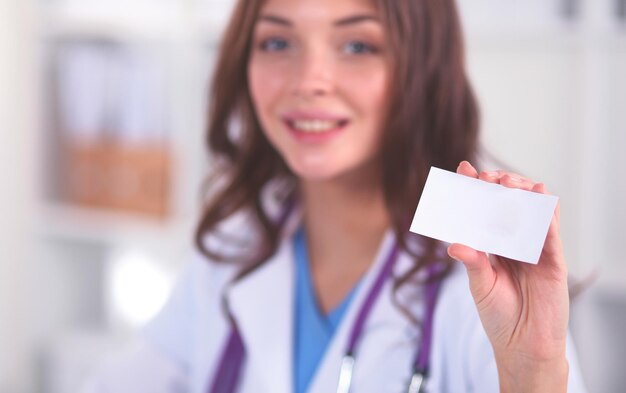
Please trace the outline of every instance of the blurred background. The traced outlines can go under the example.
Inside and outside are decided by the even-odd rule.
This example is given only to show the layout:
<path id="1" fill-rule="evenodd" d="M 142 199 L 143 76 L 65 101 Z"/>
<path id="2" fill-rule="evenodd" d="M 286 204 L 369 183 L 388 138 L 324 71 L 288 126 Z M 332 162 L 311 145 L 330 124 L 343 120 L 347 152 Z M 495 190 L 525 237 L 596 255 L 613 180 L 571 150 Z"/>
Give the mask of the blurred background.
<path id="1" fill-rule="evenodd" d="M 123 345 L 137 328 L 155 313 L 167 296 L 177 272 L 192 252 L 192 230 L 198 216 L 199 186 L 210 162 L 202 147 L 207 86 L 220 35 L 234 1 L 230 0 L 0 0 L 0 343 L 0 393 L 75 393 L 86 372 L 108 351 Z M 459 0 L 467 35 L 469 72 L 482 105 L 484 146 L 494 155 L 522 173 L 545 182 L 562 201 L 562 235 L 572 275 L 576 278 L 596 277 L 595 281 L 575 299 L 572 308 L 572 327 L 589 392 L 623 392 L 626 385 L 626 258 L 624 248 L 626 234 L 626 0 Z"/>

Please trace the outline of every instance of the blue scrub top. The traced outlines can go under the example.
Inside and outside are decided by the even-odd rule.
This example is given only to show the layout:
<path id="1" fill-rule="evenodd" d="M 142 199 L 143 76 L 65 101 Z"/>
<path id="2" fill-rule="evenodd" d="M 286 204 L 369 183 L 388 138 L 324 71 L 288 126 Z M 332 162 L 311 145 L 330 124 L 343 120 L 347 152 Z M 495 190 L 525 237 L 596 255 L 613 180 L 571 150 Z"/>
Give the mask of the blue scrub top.
<path id="1" fill-rule="evenodd" d="M 295 326 L 294 333 L 294 393 L 305 393 L 307 390 L 320 362 L 354 295 L 357 285 L 336 308 L 326 315 L 322 313 L 318 304 L 311 276 L 308 252 L 304 230 L 300 229 L 293 236 L 296 266 Z"/>

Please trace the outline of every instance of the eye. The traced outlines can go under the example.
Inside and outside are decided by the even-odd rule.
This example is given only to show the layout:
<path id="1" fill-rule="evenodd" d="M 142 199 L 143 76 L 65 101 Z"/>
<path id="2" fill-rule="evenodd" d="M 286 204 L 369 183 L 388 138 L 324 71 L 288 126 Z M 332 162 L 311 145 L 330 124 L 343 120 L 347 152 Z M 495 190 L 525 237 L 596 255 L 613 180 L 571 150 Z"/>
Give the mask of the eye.
<path id="1" fill-rule="evenodd" d="M 344 52 L 351 54 L 359 54 L 378 53 L 378 49 L 371 45 L 361 41 L 349 41 L 344 47 Z"/>
<path id="2" fill-rule="evenodd" d="M 278 38 L 269 38 L 264 40 L 259 44 L 259 48 L 264 51 L 273 52 L 281 51 L 287 49 L 289 45 L 286 39 Z"/>

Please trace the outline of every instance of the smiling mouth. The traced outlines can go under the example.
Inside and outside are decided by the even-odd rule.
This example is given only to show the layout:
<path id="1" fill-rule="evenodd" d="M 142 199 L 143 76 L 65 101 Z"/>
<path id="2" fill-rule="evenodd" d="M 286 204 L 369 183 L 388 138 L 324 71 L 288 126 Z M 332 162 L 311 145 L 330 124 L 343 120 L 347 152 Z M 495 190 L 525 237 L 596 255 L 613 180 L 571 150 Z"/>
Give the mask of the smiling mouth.
<path id="1" fill-rule="evenodd" d="M 285 120 L 290 128 L 296 131 L 306 133 L 322 133 L 331 131 L 336 130 L 345 126 L 348 124 L 348 120 L 333 120 L 311 119 L 300 119 L 296 120 Z"/>

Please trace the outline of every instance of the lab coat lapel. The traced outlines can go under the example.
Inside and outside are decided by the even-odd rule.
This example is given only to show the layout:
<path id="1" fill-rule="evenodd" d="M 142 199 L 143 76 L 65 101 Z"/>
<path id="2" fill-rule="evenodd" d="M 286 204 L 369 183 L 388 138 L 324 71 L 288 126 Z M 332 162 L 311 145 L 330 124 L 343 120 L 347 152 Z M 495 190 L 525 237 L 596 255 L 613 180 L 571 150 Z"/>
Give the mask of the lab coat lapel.
<path id="1" fill-rule="evenodd" d="M 294 279 L 293 252 L 290 241 L 282 241 L 277 253 L 261 267 L 237 283 L 230 289 L 228 298 L 231 311 L 236 321 L 245 346 L 246 356 L 240 388 L 241 392 L 259 392 L 288 393 L 292 391 L 293 301 Z"/>

